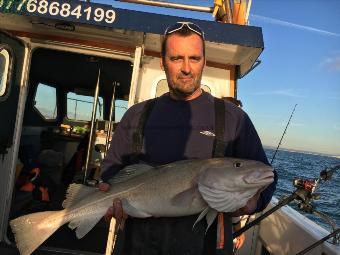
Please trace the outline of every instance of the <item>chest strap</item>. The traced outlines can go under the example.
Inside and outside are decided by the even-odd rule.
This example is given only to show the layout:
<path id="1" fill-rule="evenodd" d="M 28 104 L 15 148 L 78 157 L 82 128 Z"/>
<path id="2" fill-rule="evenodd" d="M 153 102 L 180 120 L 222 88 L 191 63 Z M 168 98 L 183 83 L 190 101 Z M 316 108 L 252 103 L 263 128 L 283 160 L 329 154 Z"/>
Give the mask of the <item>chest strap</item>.
<path id="1" fill-rule="evenodd" d="M 216 255 L 230 255 L 234 254 L 233 251 L 233 240 L 232 235 L 233 237 L 232 224 L 231 217 L 229 217 L 224 213 L 218 213 L 217 224 Z M 213 148 L 213 153 L 212 151 L 213 158 L 224 157 L 226 148 L 224 140 L 225 128 L 225 104 L 223 100 L 218 98 L 214 98 L 215 112 L 215 138 Z"/>
<path id="2" fill-rule="evenodd" d="M 157 98 L 155 98 L 147 100 L 142 110 L 136 130 L 133 134 L 132 138 L 133 142 L 133 152 L 130 157 L 130 164 L 134 164 L 139 162 L 139 156 L 141 153 L 143 147 L 144 133 L 146 123 L 153 108 L 156 102 Z"/>
<path id="3" fill-rule="evenodd" d="M 223 100 L 218 98 L 214 98 L 215 122 L 215 138 L 213 146 L 213 150 L 212 154 L 213 158 L 222 157 L 226 156 L 225 155 L 225 144 L 224 140 L 225 126 L 225 105 Z"/>

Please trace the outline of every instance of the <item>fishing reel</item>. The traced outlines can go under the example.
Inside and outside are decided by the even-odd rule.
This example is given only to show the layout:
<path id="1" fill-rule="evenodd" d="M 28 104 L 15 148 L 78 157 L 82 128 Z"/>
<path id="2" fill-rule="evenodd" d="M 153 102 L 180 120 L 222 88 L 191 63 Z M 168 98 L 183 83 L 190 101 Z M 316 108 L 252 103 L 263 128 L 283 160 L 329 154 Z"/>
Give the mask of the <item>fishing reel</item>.
<path id="1" fill-rule="evenodd" d="M 298 189 L 294 193 L 298 196 L 294 199 L 298 200 L 298 208 L 303 211 L 308 213 L 312 213 L 314 212 L 314 208 L 312 204 L 310 203 L 314 200 L 318 200 L 321 196 L 320 193 L 315 192 L 319 186 L 321 182 L 323 182 L 331 180 L 332 176 L 335 171 L 340 169 L 340 165 L 330 168 L 326 168 L 320 172 L 320 177 L 313 180 L 295 179 L 293 181 L 293 186 Z"/>
<path id="2" fill-rule="evenodd" d="M 307 213 L 313 213 L 314 209 L 314 206 L 312 205 L 312 201 L 320 199 L 321 195 L 319 193 L 315 193 L 315 191 L 318 185 L 318 179 L 312 180 L 295 179 L 293 182 L 293 186 L 297 188 L 295 192 L 296 196 L 297 195 L 296 199 L 298 202 L 298 208 L 303 211 Z"/>
<path id="3" fill-rule="evenodd" d="M 295 179 L 292 185 L 298 189 L 294 192 L 295 196 L 295 201 L 299 202 L 297 204 L 298 209 L 306 213 L 313 214 L 318 217 L 325 221 L 329 225 L 330 225 L 334 233 L 337 228 L 335 221 L 323 212 L 318 211 L 312 203 L 312 201 L 320 199 L 321 195 L 315 192 L 319 186 L 321 182 L 323 182 L 331 180 L 332 176 L 335 171 L 340 169 L 340 165 L 335 166 L 335 167 L 322 170 L 320 174 L 319 178 L 313 180 Z M 335 235 L 333 237 L 333 244 L 339 244 L 339 236 Z"/>

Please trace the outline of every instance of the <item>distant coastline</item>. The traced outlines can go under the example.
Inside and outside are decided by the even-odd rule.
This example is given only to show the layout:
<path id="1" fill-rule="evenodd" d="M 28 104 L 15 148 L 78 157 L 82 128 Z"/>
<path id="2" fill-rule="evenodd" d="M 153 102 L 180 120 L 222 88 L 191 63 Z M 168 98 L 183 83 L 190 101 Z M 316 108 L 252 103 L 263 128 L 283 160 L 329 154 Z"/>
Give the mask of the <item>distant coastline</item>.
<path id="1" fill-rule="evenodd" d="M 314 155 L 326 156 L 340 159 L 340 155 L 329 154 L 325 153 L 317 152 L 307 151 L 295 149 L 284 148 L 282 147 L 278 149 L 280 150 L 278 151 L 283 151 L 294 152 L 301 153 L 305 154 Z M 276 150 L 276 147 L 267 145 L 262 146 L 266 149 L 269 149 Z"/>

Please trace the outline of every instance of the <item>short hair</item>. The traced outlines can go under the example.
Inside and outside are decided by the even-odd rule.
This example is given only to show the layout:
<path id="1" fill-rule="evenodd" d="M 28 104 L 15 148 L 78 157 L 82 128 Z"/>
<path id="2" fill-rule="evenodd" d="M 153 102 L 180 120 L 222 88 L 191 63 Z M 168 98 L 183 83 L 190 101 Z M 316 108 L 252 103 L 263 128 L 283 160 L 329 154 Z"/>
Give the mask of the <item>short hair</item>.
<path id="1" fill-rule="evenodd" d="M 163 40 L 162 39 L 161 50 L 161 56 L 164 60 L 166 53 L 166 44 L 169 36 L 173 34 L 176 34 L 183 37 L 187 37 L 193 34 L 195 34 L 199 36 L 201 38 L 202 42 L 203 51 L 203 55 L 205 58 L 205 41 L 203 37 L 197 33 L 196 33 L 188 28 L 187 26 L 183 26 L 182 28 L 170 34 L 165 34 Z"/>

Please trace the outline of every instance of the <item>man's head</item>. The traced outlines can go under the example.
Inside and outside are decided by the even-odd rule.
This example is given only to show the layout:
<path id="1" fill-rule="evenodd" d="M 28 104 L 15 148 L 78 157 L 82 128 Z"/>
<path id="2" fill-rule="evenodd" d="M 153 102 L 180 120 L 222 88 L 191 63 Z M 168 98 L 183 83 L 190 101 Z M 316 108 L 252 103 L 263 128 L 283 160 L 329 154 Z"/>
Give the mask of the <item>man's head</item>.
<path id="1" fill-rule="evenodd" d="M 201 79 L 203 70 L 205 63 L 205 50 L 204 35 L 201 29 L 196 24 L 184 22 L 179 22 L 174 25 L 169 27 L 165 32 L 165 36 L 162 45 L 162 50 L 161 67 L 165 72 L 166 74 L 171 97 L 179 100 L 190 100 L 198 97 L 201 93 Z"/>

